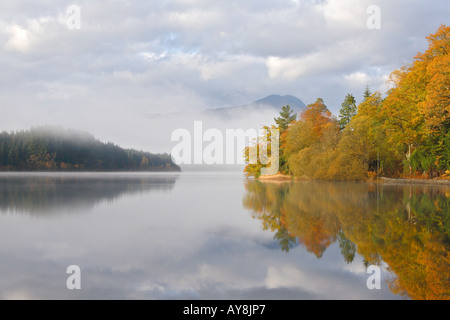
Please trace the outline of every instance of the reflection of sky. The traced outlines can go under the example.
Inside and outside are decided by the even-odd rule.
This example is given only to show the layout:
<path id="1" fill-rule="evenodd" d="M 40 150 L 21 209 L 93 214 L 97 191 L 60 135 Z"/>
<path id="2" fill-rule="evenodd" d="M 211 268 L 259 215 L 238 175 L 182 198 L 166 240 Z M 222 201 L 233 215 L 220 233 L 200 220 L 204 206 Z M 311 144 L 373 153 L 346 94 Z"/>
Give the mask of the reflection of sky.
<path id="1" fill-rule="evenodd" d="M 261 230 L 260 222 L 252 218 L 250 213 L 242 208 L 243 185 L 241 176 L 182 174 L 170 192 L 129 193 L 116 201 L 98 203 L 87 215 L 75 207 L 73 213 L 62 218 L 36 219 L 31 215 L 0 215 L 0 299 L 51 298 L 174 299 L 360 299 L 396 298 L 389 292 L 387 284 L 383 281 L 381 291 L 369 291 L 366 286 L 367 276 L 360 256 L 349 266 L 341 256 L 337 243 L 330 246 L 320 260 L 299 245 L 286 254 L 274 245 L 273 234 Z M 66 267 L 74 263 L 82 268 L 82 291 L 70 291 L 66 289 Z"/>

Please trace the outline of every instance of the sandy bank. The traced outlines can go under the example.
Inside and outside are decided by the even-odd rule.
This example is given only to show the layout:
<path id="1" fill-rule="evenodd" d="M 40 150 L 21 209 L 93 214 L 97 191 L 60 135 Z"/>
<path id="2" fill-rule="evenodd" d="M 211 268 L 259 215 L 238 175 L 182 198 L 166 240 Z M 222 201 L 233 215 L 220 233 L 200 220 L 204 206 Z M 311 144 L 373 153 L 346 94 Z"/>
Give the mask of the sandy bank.
<path id="1" fill-rule="evenodd" d="M 258 179 L 261 181 L 291 181 L 293 180 L 291 176 L 280 174 L 275 174 L 277 175 L 264 176 L 260 176 Z"/>

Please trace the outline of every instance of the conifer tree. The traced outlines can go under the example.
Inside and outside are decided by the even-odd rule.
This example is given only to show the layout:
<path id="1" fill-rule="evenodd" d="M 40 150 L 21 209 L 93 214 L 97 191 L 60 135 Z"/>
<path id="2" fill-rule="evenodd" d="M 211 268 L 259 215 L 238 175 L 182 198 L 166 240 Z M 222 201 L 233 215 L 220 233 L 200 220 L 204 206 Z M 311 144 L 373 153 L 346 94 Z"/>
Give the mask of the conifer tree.
<path id="1" fill-rule="evenodd" d="M 353 95 L 349 94 L 347 94 L 343 103 L 342 102 L 339 118 L 339 123 L 341 130 L 344 130 L 347 125 L 356 114 L 357 112 L 357 108 L 356 101 Z"/>

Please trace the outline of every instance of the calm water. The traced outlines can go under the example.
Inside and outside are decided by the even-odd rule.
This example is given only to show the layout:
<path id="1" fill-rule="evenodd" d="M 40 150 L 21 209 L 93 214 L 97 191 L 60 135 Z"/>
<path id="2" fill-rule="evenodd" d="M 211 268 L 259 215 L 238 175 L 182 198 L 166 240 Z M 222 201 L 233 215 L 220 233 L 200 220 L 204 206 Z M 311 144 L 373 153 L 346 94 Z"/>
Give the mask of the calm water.
<path id="1" fill-rule="evenodd" d="M 264 183 L 243 179 L 241 174 L 4 174 L 0 175 L 0 299 L 277 299 L 430 299 L 450 298 L 450 257 L 448 253 L 450 240 L 450 187 L 387 186 L 353 183 Z M 67 268 L 70 264 L 81 267 L 81 290 L 67 290 Z M 381 290 L 368 290 L 367 285 L 367 268 L 372 265 L 381 266 Z"/>

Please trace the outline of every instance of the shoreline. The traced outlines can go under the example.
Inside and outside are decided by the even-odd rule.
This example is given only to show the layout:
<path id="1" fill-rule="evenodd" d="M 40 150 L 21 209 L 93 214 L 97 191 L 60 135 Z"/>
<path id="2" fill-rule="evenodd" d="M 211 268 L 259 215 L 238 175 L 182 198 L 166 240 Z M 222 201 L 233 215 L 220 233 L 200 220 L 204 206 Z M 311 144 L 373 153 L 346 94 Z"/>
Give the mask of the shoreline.
<path id="1" fill-rule="evenodd" d="M 359 182 L 374 183 L 378 183 L 387 185 L 391 184 L 395 184 L 402 185 L 400 184 L 413 185 L 437 185 L 450 186 L 450 179 L 446 180 L 430 179 L 418 179 L 396 178 L 388 178 L 382 177 L 377 181 L 376 179 L 372 180 L 361 181 Z M 281 174 L 278 174 L 270 176 L 261 176 L 255 179 L 262 182 L 281 182 L 304 181 L 333 181 L 331 180 L 304 180 Z"/>
<path id="2" fill-rule="evenodd" d="M 450 186 L 450 180 L 427 179 L 418 179 L 396 178 L 387 178 L 381 177 L 380 179 L 380 183 L 387 184 L 399 184 L 426 185 L 444 185 Z"/>
<path id="3" fill-rule="evenodd" d="M 282 174 L 278 174 L 274 175 L 266 176 L 261 176 L 257 178 L 257 180 L 262 181 L 276 181 L 280 182 L 284 181 L 288 182 L 289 181 L 295 181 L 293 180 L 295 179 L 290 176 Z"/>

